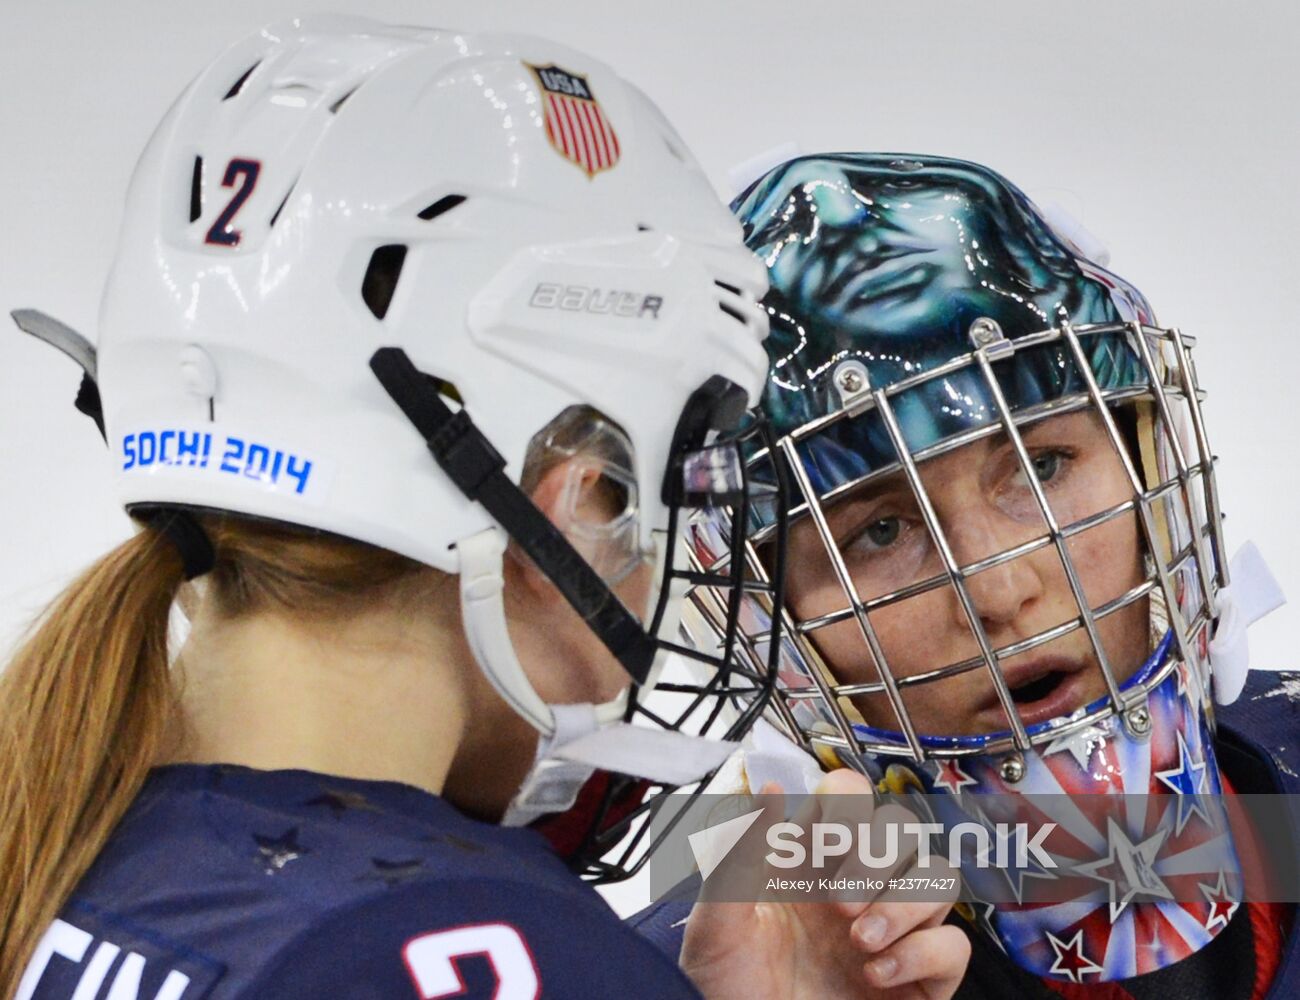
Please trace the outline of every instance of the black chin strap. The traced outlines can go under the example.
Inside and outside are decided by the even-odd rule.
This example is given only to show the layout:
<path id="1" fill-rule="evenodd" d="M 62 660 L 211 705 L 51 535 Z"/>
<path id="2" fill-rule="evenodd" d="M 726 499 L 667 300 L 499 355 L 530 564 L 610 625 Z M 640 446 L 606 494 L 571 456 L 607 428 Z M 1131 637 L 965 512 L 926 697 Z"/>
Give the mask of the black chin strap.
<path id="1" fill-rule="evenodd" d="M 464 410 L 453 411 L 442 398 L 436 381 L 418 370 L 401 348 L 382 348 L 371 357 L 370 366 L 380 383 L 422 436 L 435 460 L 467 498 L 479 502 L 551 581 L 638 684 L 645 684 L 658 647 L 654 636 L 648 634 L 565 537 L 504 472 L 505 462 Z"/>

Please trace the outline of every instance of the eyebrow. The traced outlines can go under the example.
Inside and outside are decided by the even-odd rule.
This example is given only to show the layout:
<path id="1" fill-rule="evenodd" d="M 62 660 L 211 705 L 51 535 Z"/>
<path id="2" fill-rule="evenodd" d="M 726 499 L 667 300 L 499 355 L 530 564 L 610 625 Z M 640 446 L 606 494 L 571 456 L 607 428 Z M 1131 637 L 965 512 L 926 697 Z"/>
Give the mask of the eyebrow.
<path id="1" fill-rule="evenodd" d="M 823 509 L 828 518 L 840 518 L 849 516 L 846 512 L 850 511 L 857 505 L 867 504 L 887 494 L 896 492 L 904 494 L 915 502 L 915 496 L 901 468 L 882 479 L 865 484 L 843 496 L 837 498 Z"/>

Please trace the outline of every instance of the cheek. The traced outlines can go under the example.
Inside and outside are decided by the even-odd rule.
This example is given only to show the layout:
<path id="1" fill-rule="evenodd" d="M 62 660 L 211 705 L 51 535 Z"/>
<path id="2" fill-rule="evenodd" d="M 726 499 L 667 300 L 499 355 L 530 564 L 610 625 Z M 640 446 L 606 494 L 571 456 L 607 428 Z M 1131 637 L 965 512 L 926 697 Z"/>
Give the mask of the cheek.
<path id="1" fill-rule="evenodd" d="M 1064 490 L 1058 495 L 1051 498 L 1054 511 L 1061 524 L 1065 525 L 1103 511 L 1132 498 L 1133 492 L 1123 466 L 1107 445 L 1098 444 L 1090 448 Z"/>
<path id="2" fill-rule="evenodd" d="M 947 611 L 941 591 L 915 597 L 872 613 L 870 621 L 894 678 L 900 678 L 940 666 L 954 658 L 947 646 L 951 641 L 951 634 L 936 623 L 949 620 Z M 880 680 L 868 643 L 856 620 L 847 620 L 810 632 L 808 636 L 839 683 L 868 683 Z M 842 595 L 835 607 L 847 604 Z"/>
<path id="3" fill-rule="evenodd" d="M 1144 578 L 1139 530 L 1135 518 L 1124 518 L 1083 533 L 1071 541 L 1070 550 L 1089 604 L 1094 608 L 1113 600 L 1141 584 Z M 1099 622 L 1099 631 L 1108 655 L 1122 682 L 1142 663 L 1149 652 L 1149 608 L 1147 600 L 1141 599 L 1107 616 Z"/>
<path id="4" fill-rule="evenodd" d="M 1089 603 L 1093 607 L 1112 601 L 1142 582 L 1143 578 L 1140 538 L 1136 521 L 1131 515 L 1098 526 L 1073 537 L 1069 542 L 1068 549 Z"/>
<path id="5" fill-rule="evenodd" d="M 814 539 L 806 537 L 806 532 L 793 533 L 787 560 L 786 591 L 788 605 L 793 611 L 797 620 L 808 620 L 848 606 L 849 601 L 835 574 L 824 548 Z"/>
<path id="6" fill-rule="evenodd" d="M 650 610 L 650 600 L 654 590 L 655 572 L 654 566 L 648 562 L 643 562 L 615 588 L 616 595 L 631 612 L 644 622 L 648 617 Z"/>

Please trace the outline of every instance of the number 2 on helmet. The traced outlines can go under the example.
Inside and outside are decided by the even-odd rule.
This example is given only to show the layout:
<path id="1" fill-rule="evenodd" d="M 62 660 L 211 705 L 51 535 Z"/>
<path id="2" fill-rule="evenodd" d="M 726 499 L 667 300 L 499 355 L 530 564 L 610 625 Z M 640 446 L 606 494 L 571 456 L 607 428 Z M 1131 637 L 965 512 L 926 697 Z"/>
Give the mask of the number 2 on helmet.
<path id="1" fill-rule="evenodd" d="M 229 202 L 208 231 L 205 238 L 206 244 L 235 247 L 241 243 L 242 231 L 233 228 L 232 221 L 254 190 L 262 165 L 257 161 L 237 158 L 231 160 L 226 169 L 222 181 L 222 188 L 233 188 L 239 185 Z"/>

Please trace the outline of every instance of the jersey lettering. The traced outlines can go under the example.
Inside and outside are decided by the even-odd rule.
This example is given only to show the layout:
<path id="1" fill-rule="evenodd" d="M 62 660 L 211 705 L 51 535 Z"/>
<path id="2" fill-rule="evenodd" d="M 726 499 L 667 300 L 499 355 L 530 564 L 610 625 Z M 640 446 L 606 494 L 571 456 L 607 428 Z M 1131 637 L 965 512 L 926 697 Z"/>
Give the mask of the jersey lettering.
<path id="1" fill-rule="evenodd" d="M 540 976 L 530 951 L 520 932 L 506 923 L 485 923 L 429 933 L 411 940 L 403 949 L 403 957 L 422 1000 L 438 1000 L 466 995 L 467 987 L 456 964 L 458 959 L 483 955 L 491 964 L 497 983 L 492 1000 L 536 1000 L 541 994 Z"/>
<path id="2" fill-rule="evenodd" d="M 56 919 L 38 945 L 17 989 L 14 1000 L 32 1000 L 53 964 L 57 967 L 59 958 L 79 966 L 90 953 L 90 958 L 71 993 L 66 994 L 69 1000 L 96 1000 L 121 951 L 120 946 L 103 940 L 92 953 L 89 948 L 95 939 L 93 935 L 61 919 Z M 146 959 L 133 951 L 118 967 L 106 1000 L 147 1000 L 140 995 L 141 984 L 146 968 Z M 183 1000 L 191 978 L 176 970 L 171 970 L 151 1000 Z"/>

